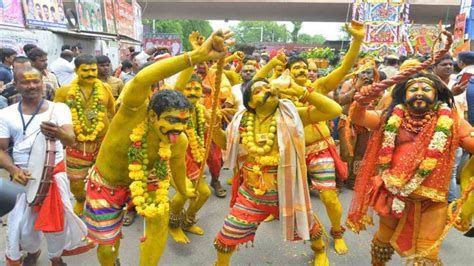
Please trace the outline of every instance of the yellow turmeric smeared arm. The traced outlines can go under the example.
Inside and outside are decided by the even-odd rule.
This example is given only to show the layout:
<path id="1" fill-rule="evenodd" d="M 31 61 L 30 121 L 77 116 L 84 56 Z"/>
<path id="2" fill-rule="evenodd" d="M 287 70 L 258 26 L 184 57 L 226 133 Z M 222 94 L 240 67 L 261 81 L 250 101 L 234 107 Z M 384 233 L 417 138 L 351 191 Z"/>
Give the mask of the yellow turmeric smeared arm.
<path id="1" fill-rule="evenodd" d="M 189 67 L 181 72 L 177 79 L 175 86 L 175 90 L 177 90 L 181 92 L 183 92 L 192 75 L 194 71 L 195 70 L 191 67 Z"/>
<path id="2" fill-rule="evenodd" d="M 346 29 L 353 37 L 350 47 L 347 54 L 345 56 L 341 66 L 334 70 L 328 75 L 326 77 L 318 78 L 314 83 L 313 81 L 312 86 L 316 91 L 325 95 L 331 91 L 337 88 L 351 69 L 355 62 L 357 58 L 364 35 L 364 30 L 363 25 L 353 21 L 351 27 L 346 25 Z"/>
<path id="3" fill-rule="evenodd" d="M 199 54 L 193 51 L 193 52 L 169 58 L 155 63 L 143 69 L 130 81 L 125 85 L 128 87 L 125 91 L 124 97 L 121 104 L 131 107 L 139 107 L 145 102 L 149 94 L 152 84 L 171 76 L 184 69 L 190 67 L 189 58 L 194 63 L 203 62 Z"/>
<path id="4" fill-rule="evenodd" d="M 185 160 L 188 142 L 188 140 L 184 133 L 181 133 L 176 144 L 172 148 L 173 153 L 169 160 L 169 164 L 173 180 L 177 191 L 183 195 L 187 197 L 195 197 L 194 191 L 186 187 L 186 162 Z"/>
<path id="5" fill-rule="evenodd" d="M 342 112 L 342 108 L 338 103 L 326 96 L 317 92 L 308 93 L 307 100 L 309 104 L 309 107 L 297 108 L 303 123 L 305 125 L 313 124 L 321 121 L 325 121 L 333 119 L 340 115 Z"/>
<path id="6" fill-rule="evenodd" d="M 285 67 L 287 60 L 285 55 L 283 51 L 279 51 L 277 55 L 278 56 L 273 57 L 270 61 L 257 72 L 253 78 L 253 80 L 255 80 L 259 78 L 264 78 L 265 80 L 268 76 L 268 75 L 277 65 L 281 65 Z"/>

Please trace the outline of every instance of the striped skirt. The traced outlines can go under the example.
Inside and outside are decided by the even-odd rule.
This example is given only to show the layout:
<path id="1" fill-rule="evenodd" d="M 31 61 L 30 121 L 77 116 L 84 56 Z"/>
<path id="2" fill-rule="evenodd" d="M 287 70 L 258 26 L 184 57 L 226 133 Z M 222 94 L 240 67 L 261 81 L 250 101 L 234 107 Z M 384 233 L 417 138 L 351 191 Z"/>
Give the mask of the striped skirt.
<path id="1" fill-rule="evenodd" d="M 88 238 L 99 244 L 114 244 L 121 236 L 121 231 L 124 213 L 123 209 L 130 196 L 130 193 L 128 187 L 117 187 L 107 184 L 102 178 L 95 166 L 94 166 L 89 173 L 88 180 L 86 202 L 85 222 L 88 228 Z"/>
<path id="2" fill-rule="evenodd" d="M 310 179 L 312 188 L 319 190 L 336 190 L 336 177 L 334 160 L 331 155 L 328 149 L 326 149 L 315 154 L 308 154 L 306 162 L 307 163 L 309 179 Z"/>
<path id="3" fill-rule="evenodd" d="M 222 230 L 219 232 L 215 241 L 215 246 L 217 250 L 223 250 L 230 246 L 233 247 L 246 242 L 254 240 L 255 233 L 260 223 L 266 219 L 270 214 L 279 219 L 278 191 L 269 191 L 262 195 L 255 195 L 253 191 L 244 185 L 241 185 L 239 189 L 235 205 L 232 208 L 225 220 Z"/>
<path id="4" fill-rule="evenodd" d="M 83 182 L 88 173 L 89 169 L 94 163 L 99 150 L 101 141 L 95 141 L 93 142 L 77 142 L 71 147 L 66 147 L 66 162 L 68 178 L 69 178 L 71 182 L 78 181 Z"/>

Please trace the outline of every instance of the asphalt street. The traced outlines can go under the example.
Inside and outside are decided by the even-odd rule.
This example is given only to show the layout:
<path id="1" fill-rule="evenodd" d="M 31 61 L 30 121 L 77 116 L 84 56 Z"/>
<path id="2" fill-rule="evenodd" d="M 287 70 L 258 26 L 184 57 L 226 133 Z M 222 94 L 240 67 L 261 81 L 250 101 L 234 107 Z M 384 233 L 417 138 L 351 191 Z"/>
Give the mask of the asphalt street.
<path id="1" fill-rule="evenodd" d="M 224 199 L 220 199 L 212 195 L 199 214 L 199 224 L 206 232 L 204 236 L 188 235 L 192 243 L 185 245 L 177 244 L 169 237 L 167 246 L 159 265 L 212 265 L 215 259 L 215 251 L 212 243 L 216 234 L 221 228 L 224 218 L 229 210 L 230 194 Z M 278 221 L 261 223 L 253 247 L 240 247 L 232 258 L 231 265 L 311 265 L 313 254 L 308 242 L 284 242 L 281 235 Z M 328 253 L 331 265 L 370 265 L 370 244 L 375 228 L 370 226 L 368 230 L 356 235 L 348 230 L 344 236 L 350 251 L 344 255 L 338 255 L 334 252 L 332 239 L 329 238 Z M 452 229 L 443 244 L 441 251 L 441 257 L 445 265 L 474 265 L 474 239 L 464 237 L 458 230 Z M 132 226 L 124 228 L 124 235 L 120 249 L 120 255 L 121 265 L 138 265 L 139 253 L 139 238 L 143 231 L 143 221 L 140 217 Z M 68 265 L 79 266 L 99 265 L 94 250 L 88 253 L 71 257 L 65 257 L 64 260 Z M 317 213 L 328 233 L 330 229 L 330 224 L 323 205 L 317 194 L 313 192 L 312 197 L 313 208 Z M 343 188 L 339 196 L 343 205 L 344 213 L 344 220 L 351 199 L 352 191 Z M 4 256 L 6 237 L 6 226 L 0 228 L 0 266 L 5 264 Z M 43 252 L 37 265 L 41 266 L 50 265 L 46 253 L 46 245 L 42 245 Z M 389 265 L 403 265 L 404 261 L 396 253 Z M 223 183 L 231 174 L 228 170 L 221 174 Z M 230 187 L 225 186 L 229 192 Z"/>

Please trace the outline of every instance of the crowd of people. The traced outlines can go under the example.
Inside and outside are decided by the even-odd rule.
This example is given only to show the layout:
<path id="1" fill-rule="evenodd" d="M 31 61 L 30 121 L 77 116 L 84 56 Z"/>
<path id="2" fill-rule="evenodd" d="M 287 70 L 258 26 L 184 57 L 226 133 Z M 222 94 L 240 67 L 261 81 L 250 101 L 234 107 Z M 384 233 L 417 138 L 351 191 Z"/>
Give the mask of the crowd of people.
<path id="1" fill-rule="evenodd" d="M 137 214 L 145 217 L 145 231 L 140 241 L 140 265 L 156 265 L 164 251 L 168 232 L 177 243 L 190 243 L 187 234 L 205 235 L 196 218 L 213 191 L 218 198 L 226 198 L 227 192 L 219 179 L 222 168 L 234 170 L 234 177 L 226 181 L 232 186 L 231 208 L 214 240 L 217 253 L 216 265 L 229 265 L 231 256 L 239 245 L 252 241 L 261 222 L 279 219 L 285 240 L 309 240 L 315 253 L 314 265 L 329 265 L 322 225 L 316 215 L 323 215 L 324 210 L 315 210 L 311 204 L 309 190 L 317 190 L 331 224 L 330 234 L 336 254 L 345 254 L 349 248 L 344 240 L 345 225 L 357 233 L 373 222 L 369 208 L 379 215 L 379 224 L 372 242 L 372 265 L 386 265 L 395 251 L 404 257 L 415 256 L 415 265 L 442 265 L 438 254 L 448 216 L 448 205 L 461 197 L 459 183 L 467 190 L 474 171 L 474 162 L 468 158 L 474 150 L 474 85 L 469 80 L 474 71 L 474 52 L 462 52 L 455 58 L 446 53 L 427 65 L 428 57 L 389 54 L 384 57 L 359 53 L 364 35 L 363 25 L 354 22 L 347 30 L 352 37 L 351 45 L 335 68 L 326 75 L 321 75 L 316 61 L 295 51 L 230 51 L 232 32 L 216 31 L 207 40 L 195 31 L 189 37 L 192 49 L 173 57 L 164 47 L 151 47 L 139 52 L 134 51 L 113 70 L 109 56 L 83 54 L 80 46 L 64 45 L 59 57 L 49 65 L 47 52 L 33 45 L 24 45 L 25 55 L 19 55 L 12 49 L 0 48 L 0 167 L 6 169 L 15 183 L 26 184 L 32 175 L 27 168 L 34 137 L 40 132 L 47 138 L 56 140 L 57 152 L 50 194 L 41 206 L 29 207 L 23 193 L 8 216 L 6 265 L 35 265 L 40 255 L 40 232 L 46 237 L 49 258 L 53 265 L 66 265 L 60 257 L 84 253 L 97 246 L 97 256 L 101 265 L 117 265 L 123 226 L 131 226 Z M 469 230 L 474 209 L 473 195 L 464 204 L 456 226 L 459 230 Z M 343 208 L 337 192 L 345 187 L 354 191 L 346 222 L 343 221 Z M 211 176 L 209 184 L 202 178 L 206 164 Z M 392 82 L 393 86 L 381 86 L 383 80 Z M 168 191 L 171 186 L 175 192 L 169 200 Z"/>

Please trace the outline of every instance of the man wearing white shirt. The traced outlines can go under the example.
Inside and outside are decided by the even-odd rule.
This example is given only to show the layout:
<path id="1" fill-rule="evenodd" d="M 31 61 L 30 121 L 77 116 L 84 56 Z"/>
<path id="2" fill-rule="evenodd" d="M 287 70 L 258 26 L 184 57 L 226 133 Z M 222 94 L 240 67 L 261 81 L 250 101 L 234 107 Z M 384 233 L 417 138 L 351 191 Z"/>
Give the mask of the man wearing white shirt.
<path id="1" fill-rule="evenodd" d="M 76 77 L 74 69 L 74 64 L 72 63 L 73 57 L 73 52 L 67 49 L 62 51 L 59 58 L 52 63 L 50 67 L 51 71 L 55 74 L 58 80 L 58 82 L 60 86 L 64 86 L 70 84 Z"/>
<path id="2" fill-rule="evenodd" d="M 18 91 L 22 97 L 22 101 L 0 110 L 0 167 L 8 171 L 14 182 L 24 185 L 32 178 L 27 168 L 35 138 L 39 134 L 55 140 L 55 166 L 48 195 L 40 206 L 29 206 L 26 200 L 26 193 L 18 194 L 14 209 L 10 212 L 8 221 L 6 249 L 6 265 L 10 266 L 19 265 L 35 265 L 41 253 L 41 237 L 45 237 L 47 244 L 47 254 L 53 266 L 62 266 L 66 265 L 62 260 L 62 256 L 75 255 L 85 252 L 94 247 L 94 243 L 84 241 L 86 234 L 86 226 L 74 212 L 70 201 L 69 182 L 65 170 L 63 150 L 63 145 L 71 145 L 75 140 L 70 111 L 66 104 L 56 103 L 43 99 L 43 76 L 37 69 L 30 67 L 25 67 L 14 71 L 14 81 Z M 7 152 L 10 140 L 13 144 L 12 157 Z M 25 258 L 21 253 L 26 253 Z"/>

